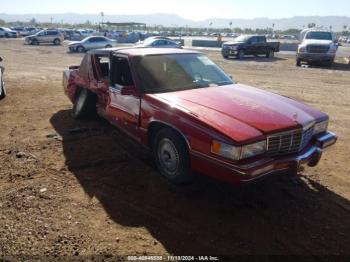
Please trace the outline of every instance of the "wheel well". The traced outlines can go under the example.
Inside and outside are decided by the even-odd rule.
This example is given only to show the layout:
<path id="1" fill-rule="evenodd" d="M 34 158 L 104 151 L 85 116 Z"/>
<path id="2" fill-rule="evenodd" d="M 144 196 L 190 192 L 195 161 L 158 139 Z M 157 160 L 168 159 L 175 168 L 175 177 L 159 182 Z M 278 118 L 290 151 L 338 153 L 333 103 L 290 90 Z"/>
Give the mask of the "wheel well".
<path id="1" fill-rule="evenodd" d="M 178 136 L 182 138 L 186 144 L 188 148 L 189 149 L 190 149 L 190 145 L 188 140 L 185 136 L 185 135 L 181 133 L 178 129 L 167 124 L 160 122 L 153 122 L 149 124 L 147 133 L 148 139 L 148 145 L 152 150 L 153 143 L 156 135 L 161 129 L 166 128 L 170 129 L 173 131 L 178 134 Z"/>

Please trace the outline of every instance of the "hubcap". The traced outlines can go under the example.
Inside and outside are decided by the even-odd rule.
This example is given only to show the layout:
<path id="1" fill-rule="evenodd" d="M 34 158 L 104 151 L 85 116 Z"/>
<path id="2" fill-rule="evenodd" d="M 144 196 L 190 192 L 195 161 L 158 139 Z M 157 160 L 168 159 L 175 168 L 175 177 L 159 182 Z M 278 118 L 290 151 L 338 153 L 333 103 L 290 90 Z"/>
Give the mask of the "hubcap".
<path id="1" fill-rule="evenodd" d="M 173 175 L 177 172 L 179 164 L 179 156 L 177 150 L 175 146 L 171 140 L 167 138 L 163 138 L 160 142 L 158 146 L 158 158 L 160 163 L 162 167 L 169 175 Z"/>

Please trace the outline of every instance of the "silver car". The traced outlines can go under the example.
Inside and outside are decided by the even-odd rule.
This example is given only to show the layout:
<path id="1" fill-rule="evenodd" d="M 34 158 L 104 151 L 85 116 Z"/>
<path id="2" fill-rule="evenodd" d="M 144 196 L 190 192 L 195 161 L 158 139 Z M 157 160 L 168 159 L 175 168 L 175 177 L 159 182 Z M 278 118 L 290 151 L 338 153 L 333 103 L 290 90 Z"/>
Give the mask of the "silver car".
<path id="1" fill-rule="evenodd" d="M 69 43 L 68 47 L 71 52 L 79 52 L 81 53 L 92 49 L 109 48 L 117 46 L 118 42 L 116 40 L 110 39 L 106 37 L 100 36 L 91 36 L 86 38 L 81 41 L 77 41 L 71 42 Z"/>
<path id="2" fill-rule="evenodd" d="M 181 43 L 179 42 L 174 41 L 168 38 L 155 37 L 151 37 L 149 38 L 148 38 L 141 43 L 138 44 L 134 47 L 142 47 L 159 48 L 182 48 Z"/>

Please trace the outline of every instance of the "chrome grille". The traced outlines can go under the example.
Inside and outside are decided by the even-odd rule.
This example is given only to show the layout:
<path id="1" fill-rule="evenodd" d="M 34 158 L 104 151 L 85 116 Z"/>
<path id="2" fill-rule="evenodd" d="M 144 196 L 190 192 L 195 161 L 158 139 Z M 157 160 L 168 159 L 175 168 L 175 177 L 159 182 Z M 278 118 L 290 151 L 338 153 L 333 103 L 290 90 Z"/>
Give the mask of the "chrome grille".
<path id="1" fill-rule="evenodd" d="M 328 53 L 330 47 L 329 46 L 321 45 L 308 45 L 307 47 L 307 51 L 310 53 Z"/>
<path id="2" fill-rule="evenodd" d="M 290 131 L 269 136 L 268 135 L 267 142 L 268 147 L 267 149 L 267 153 L 272 156 L 277 155 L 282 155 L 300 152 L 302 150 L 308 145 L 312 138 L 313 132 L 313 125 L 307 128 Z"/>

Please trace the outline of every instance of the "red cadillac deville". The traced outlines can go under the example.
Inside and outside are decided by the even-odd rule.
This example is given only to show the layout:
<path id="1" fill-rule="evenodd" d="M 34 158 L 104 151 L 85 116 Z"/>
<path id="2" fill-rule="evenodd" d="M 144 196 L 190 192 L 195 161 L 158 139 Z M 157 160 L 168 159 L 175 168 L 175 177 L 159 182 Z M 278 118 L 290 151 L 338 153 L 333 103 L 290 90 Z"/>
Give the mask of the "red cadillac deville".
<path id="1" fill-rule="evenodd" d="M 125 48 L 121 49 L 104 49 L 91 51 L 86 54 L 80 66 L 71 66 L 69 70 L 64 71 L 63 79 L 64 91 L 73 104 L 72 116 L 77 119 L 90 116 L 96 113 L 110 122 L 139 143 L 149 148 L 153 155 L 160 173 L 172 182 L 181 183 L 188 181 L 195 172 L 235 184 L 257 180 L 268 175 L 284 171 L 291 174 L 297 174 L 300 165 L 316 166 L 321 158 L 322 151 L 336 142 L 336 135 L 327 131 L 329 117 L 318 110 L 289 98 L 248 86 L 236 83 L 215 64 L 202 53 L 187 50 L 150 48 Z"/>

